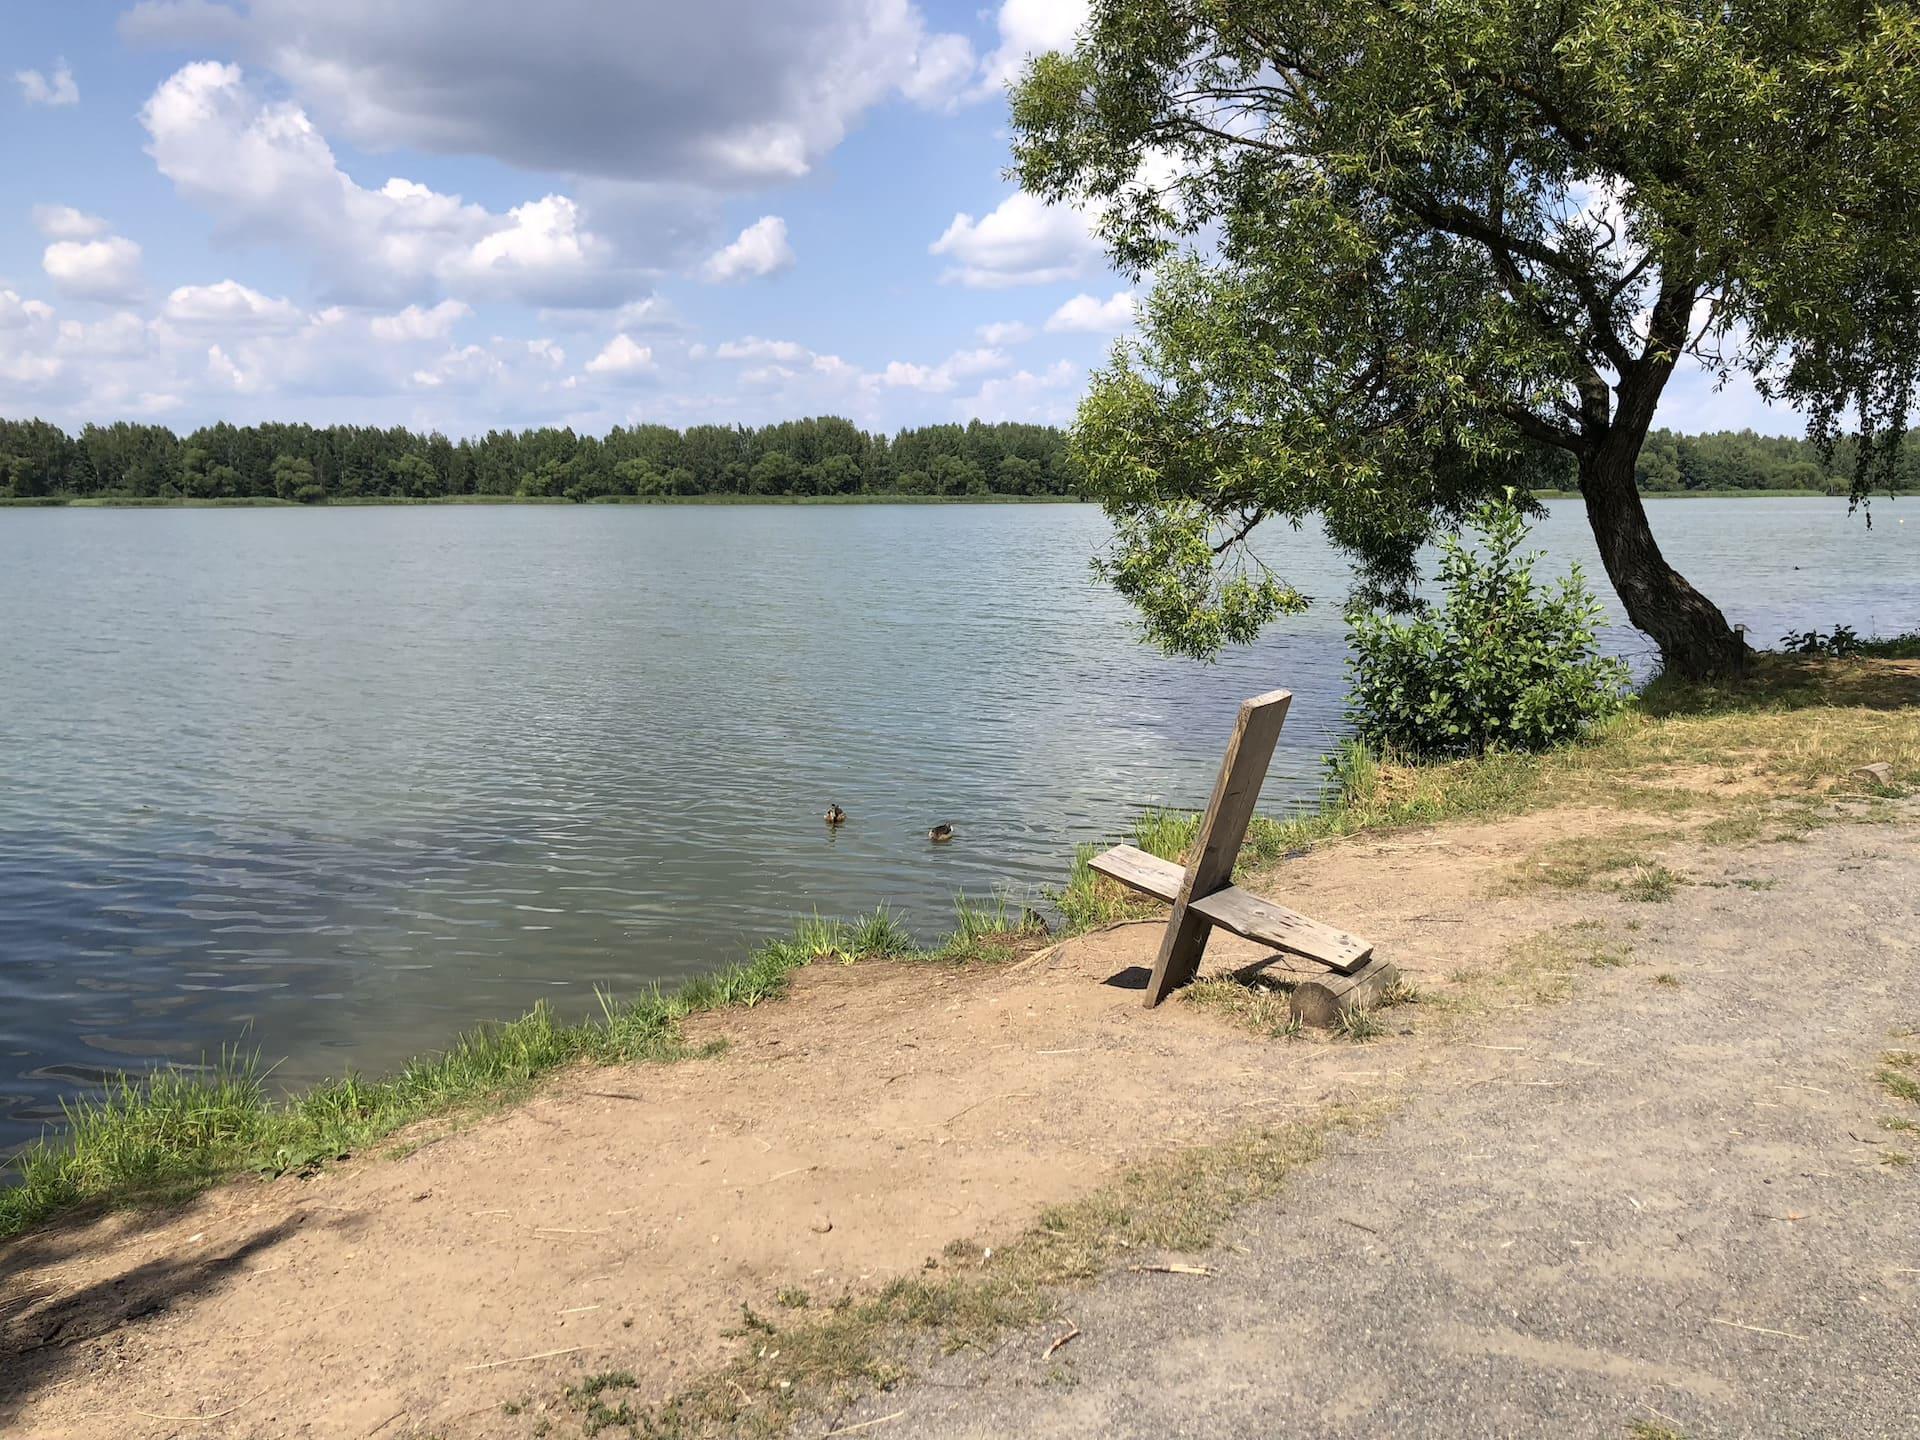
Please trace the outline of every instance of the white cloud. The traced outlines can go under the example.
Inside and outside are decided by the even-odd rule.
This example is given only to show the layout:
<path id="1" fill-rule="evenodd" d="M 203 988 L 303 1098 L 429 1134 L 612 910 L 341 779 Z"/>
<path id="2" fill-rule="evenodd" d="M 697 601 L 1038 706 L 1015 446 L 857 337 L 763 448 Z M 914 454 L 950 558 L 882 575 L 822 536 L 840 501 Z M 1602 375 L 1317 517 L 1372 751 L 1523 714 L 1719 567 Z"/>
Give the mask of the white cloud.
<path id="1" fill-rule="evenodd" d="M 1075 296 L 1058 307 L 1044 324 L 1049 333 L 1113 334 L 1131 328 L 1135 320 L 1134 299 L 1131 290 L 1121 290 L 1103 302 L 1092 295 L 1083 293 Z"/>
<path id="2" fill-rule="evenodd" d="M 285 298 L 272 298 L 230 279 L 210 285 L 178 287 L 171 292 L 161 312 L 164 319 L 177 325 L 218 329 L 229 332 L 250 331 L 282 331 L 298 327 L 305 319 L 299 308 Z"/>
<path id="3" fill-rule="evenodd" d="M 909 362 L 890 361 L 878 377 L 878 383 L 889 388 L 909 388 L 933 391 L 951 390 L 953 379 L 936 368 Z"/>
<path id="4" fill-rule="evenodd" d="M 631 376 L 653 372 L 655 365 L 651 348 L 637 343 L 623 333 L 614 337 L 601 352 L 586 364 L 586 370 L 591 374 L 617 376 Z"/>
<path id="5" fill-rule="evenodd" d="M 587 229 L 577 205 L 566 196 L 548 195 L 499 214 L 407 179 L 391 178 L 377 190 L 363 187 L 340 169 L 331 148 L 303 110 L 293 104 L 265 102 L 251 90 L 237 66 L 198 61 L 182 68 L 157 88 L 140 115 L 150 137 L 148 152 L 181 193 L 214 215 L 224 236 L 308 249 L 333 288 L 356 299 L 393 300 L 440 288 L 468 295 L 553 304 L 607 303 L 631 282 L 617 270 L 608 245 Z"/>
<path id="6" fill-rule="evenodd" d="M 153 328 L 138 314 L 122 310 L 102 320 L 91 322 L 67 320 L 59 324 L 57 349 L 64 358 L 97 361 L 144 357 L 153 349 Z"/>
<path id="7" fill-rule="evenodd" d="M 61 376 L 64 366 L 57 357 L 0 351 L 0 381 L 27 393 L 35 392 Z"/>
<path id="8" fill-rule="evenodd" d="M 965 87 L 975 68 L 975 57 L 972 45 L 963 35 L 942 34 L 929 37 L 916 53 L 911 71 L 900 85 L 902 93 L 915 102 L 931 108 L 954 109 L 964 97 Z"/>
<path id="9" fill-rule="evenodd" d="M 1084 274 L 1102 254 L 1082 215 L 1066 207 L 1050 206 L 1024 191 L 1012 194 L 978 220 L 965 212 L 957 214 L 945 232 L 929 248 L 931 253 L 953 261 L 941 280 L 976 288 L 998 288 L 1060 281 Z"/>
<path id="10" fill-rule="evenodd" d="M 1006 368 L 1011 362 L 1004 353 L 995 348 L 987 347 L 956 352 L 943 362 L 943 368 L 950 374 L 960 379 Z"/>
<path id="11" fill-rule="evenodd" d="M 981 89 L 995 94 L 1017 79 L 1028 60 L 1035 55 L 1068 47 L 1089 15 L 1089 0 L 1003 0 L 997 18 L 1000 45 L 982 61 Z"/>
<path id="12" fill-rule="evenodd" d="M 241 369 L 219 344 L 208 346 L 206 370 L 209 381 L 217 387 L 238 392 L 242 392 L 255 387 L 258 380 Z"/>
<path id="13" fill-rule="evenodd" d="M 376 317 L 370 323 L 370 332 L 374 339 L 389 343 L 402 343 L 430 339 L 444 339 L 459 320 L 469 317 L 474 313 L 469 305 L 457 300 L 445 300 L 429 308 L 411 304 L 394 315 Z"/>
<path id="14" fill-rule="evenodd" d="M 628 331 L 673 330 L 682 328 L 683 324 L 673 312 L 673 307 L 659 296 L 650 296 L 643 299 L 627 303 L 612 314 L 611 322 L 616 329 Z"/>
<path id="15" fill-rule="evenodd" d="M 106 220 L 84 213 L 70 205 L 35 205 L 31 212 L 34 225 L 45 238 L 51 240 L 69 240 L 90 239 L 104 234 L 110 227 Z"/>
<path id="16" fill-rule="evenodd" d="M 563 397 L 565 354 L 550 341 L 500 337 L 457 349 L 427 332 L 457 312 L 446 308 L 392 316 L 334 305 L 302 316 L 288 304 L 233 282 L 182 288 L 158 304 L 150 320 L 129 309 L 88 321 L 57 317 L 51 306 L 0 290 L 0 414 L 29 409 L 74 428 L 87 421 L 160 414 L 177 424 L 274 420 L 400 424 L 465 433 L 492 425 L 558 424 L 574 406 Z M 376 329 L 391 335 L 395 325 L 419 337 L 401 345 L 377 340 Z"/>
<path id="17" fill-rule="evenodd" d="M 609 4 L 604 0 L 545 0 L 537 5 L 467 0 L 255 0 L 231 10 L 199 0 L 144 0 L 121 21 L 126 37 L 204 53 L 214 46 L 275 70 L 304 104 L 364 149 L 487 155 L 524 169 L 633 180 L 689 181 L 706 188 L 735 188 L 800 177 L 837 146 L 862 115 L 894 93 L 928 105 L 945 105 L 965 78 L 972 51 L 960 36 L 933 34 L 913 0 L 820 0 L 775 5 L 763 0 L 704 0 L 698 4 Z"/>
<path id="18" fill-rule="evenodd" d="M 107 300 L 126 299 L 138 293 L 141 285 L 141 246 L 122 235 L 93 240 L 61 240 L 48 245 L 43 254 L 43 268 L 60 292 L 77 298 Z"/>
<path id="19" fill-rule="evenodd" d="M 14 77 L 27 103 L 55 107 L 75 105 L 79 100 L 79 92 L 71 69 L 63 60 L 56 64 L 51 77 L 36 69 L 26 69 L 15 72 Z"/>
<path id="20" fill-rule="evenodd" d="M 887 388 L 907 388 L 933 393 L 945 393 L 953 390 L 959 380 L 1005 368 L 1011 363 L 1001 351 L 987 348 L 955 352 L 939 364 L 931 366 L 899 361 L 891 362 L 869 382 Z"/>
<path id="21" fill-rule="evenodd" d="M 1056 362 L 1038 374 L 1025 370 L 985 381 L 976 393 L 954 401 L 954 414 L 991 421 L 1013 420 L 1060 425 L 1070 424 L 1086 372 L 1064 359 Z"/>
<path id="22" fill-rule="evenodd" d="M 1022 322 L 990 322 L 977 327 L 976 333 L 986 343 L 991 346 L 1019 344 L 1031 339 L 1035 333 L 1032 327 Z"/>
<path id="23" fill-rule="evenodd" d="M 790 267 L 795 263 L 796 256 L 788 240 L 786 223 L 780 216 L 765 216 L 743 229 L 735 240 L 708 258 L 703 267 L 703 274 L 710 282 L 725 283 L 768 275 Z"/>
<path id="24" fill-rule="evenodd" d="M 713 352 L 717 358 L 732 360 L 770 360 L 791 363 L 812 358 L 807 348 L 792 341 L 762 339 L 758 337 L 749 336 L 737 341 L 722 342 Z"/>
<path id="25" fill-rule="evenodd" d="M 53 308 L 41 301 L 24 299 L 16 292 L 10 289 L 0 289 L 0 330 L 14 330 L 52 321 L 55 315 Z"/>

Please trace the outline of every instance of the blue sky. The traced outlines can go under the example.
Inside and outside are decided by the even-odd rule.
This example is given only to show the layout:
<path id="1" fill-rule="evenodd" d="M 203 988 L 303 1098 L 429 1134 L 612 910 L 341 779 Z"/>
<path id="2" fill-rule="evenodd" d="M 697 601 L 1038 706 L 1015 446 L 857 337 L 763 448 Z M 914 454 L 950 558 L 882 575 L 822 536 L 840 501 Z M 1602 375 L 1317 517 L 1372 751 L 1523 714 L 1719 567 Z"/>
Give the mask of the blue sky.
<path id="1" fill-rule="evenodd" d="M 1082 215 L 1041 207 L 1007 183 L 1004 83 L 1025 56 L 1070 38 L 1086 0 L 1009 0 L 990 6 L 884 0 L 639 0 L 143 0 L 12 1 L 0 56 L 0 414 L 63 422 L 149 417 L 183 428 L 218 419 L 406 424 L 461 435 L 504 425 L 747 422 L 835 412 L 877 428 L 969 417 L 1067 422 L 1091 369 L 1130 322 L 1128 286 L 1106 268 Z M 1679 428 L 1798 429 L 1797 418 L 1692 374 L 1677 379 L 1660 419 Z"/>

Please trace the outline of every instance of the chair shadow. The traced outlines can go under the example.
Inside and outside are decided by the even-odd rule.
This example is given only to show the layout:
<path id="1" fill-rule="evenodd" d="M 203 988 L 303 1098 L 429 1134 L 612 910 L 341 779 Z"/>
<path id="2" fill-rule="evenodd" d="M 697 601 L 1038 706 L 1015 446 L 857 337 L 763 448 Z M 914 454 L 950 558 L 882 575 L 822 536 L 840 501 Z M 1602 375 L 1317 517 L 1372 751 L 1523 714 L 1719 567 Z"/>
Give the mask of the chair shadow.
<path id="1" fill-rule="evenodd" d="M 1106 979 L 1101 983 L 1116 988 L 1137 991 L 1146 991 L 1151 978 L 1151 970 L 1147 967 L 1135 965 L 1127 967 Z"/>

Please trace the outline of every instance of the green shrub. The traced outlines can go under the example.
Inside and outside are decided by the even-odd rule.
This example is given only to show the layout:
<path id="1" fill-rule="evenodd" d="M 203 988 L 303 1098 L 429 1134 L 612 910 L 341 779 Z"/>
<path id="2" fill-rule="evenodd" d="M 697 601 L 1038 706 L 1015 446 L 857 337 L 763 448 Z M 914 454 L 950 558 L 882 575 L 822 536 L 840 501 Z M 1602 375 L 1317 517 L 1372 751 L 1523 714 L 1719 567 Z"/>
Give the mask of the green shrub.
<path id="1" fill-rule="evenodd" d="M 1622 707 L 1628 676 L 1624 663 L 1600 655 L 1595 638 L 1603 611 L 1577 566 L 1556 586 L 1542 585 L 1532 577 L 1538 553 L 1517 553 L 1529 527 L 1510 497 L 1483 507 L 1468 526 L 1478 543 L 1470 548 L 1457 535 L 1443 540 L 1439 576 L 1445 600 L 1439 607 L 1403 620 L 1373 610 L 1349 612 L 1353 650 L 1349 712 L 1362 740 L 1379 751 L 1414 757 L 1454 757 L 1501 749 L 1541 750 L 1575 738 Z"/>

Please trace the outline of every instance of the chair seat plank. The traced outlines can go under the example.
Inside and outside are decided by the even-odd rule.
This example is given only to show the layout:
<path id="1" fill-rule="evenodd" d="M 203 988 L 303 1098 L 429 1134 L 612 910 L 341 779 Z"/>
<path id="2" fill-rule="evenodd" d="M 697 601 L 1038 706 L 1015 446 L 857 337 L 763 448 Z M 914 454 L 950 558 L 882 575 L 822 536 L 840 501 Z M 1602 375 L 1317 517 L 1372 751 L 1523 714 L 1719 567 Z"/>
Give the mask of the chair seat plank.
<path id="1" fill-rule="evenodd" d="M 1189 900 L 1189 908 L 1212 924 L 1259 943 L 1309 959 L 1348 975 L 1364 965 L 1374 947 L 1364 940 L 1231 885 L 1213 894 Z M 1170 903 L 1176 898 L 1185 873 L 1178 865 L 1129 845 L 1119 845 L 1091 859 L 1092 869 L 1136 890 Z"/>
<path id="2" fill-rule="evenodd" d="M 1217 926 L 1255 942 L 1307 958 L 1343 974 L 1351 974 L 1366 962 L 1374 948 L 1366 941 L 1246 891 L 1232 886 L 1189 902 L 1189 908 Z"/>

